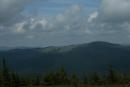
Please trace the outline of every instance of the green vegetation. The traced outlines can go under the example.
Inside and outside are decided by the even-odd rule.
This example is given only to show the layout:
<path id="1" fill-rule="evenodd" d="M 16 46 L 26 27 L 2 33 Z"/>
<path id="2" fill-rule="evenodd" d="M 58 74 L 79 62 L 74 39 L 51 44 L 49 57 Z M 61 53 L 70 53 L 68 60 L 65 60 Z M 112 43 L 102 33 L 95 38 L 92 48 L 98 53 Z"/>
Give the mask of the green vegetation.
<path id="1" fill-rule="evenodd" d="M 95 85 L 80 85 L 77 87 L 130 87 L 130 85 L 99 85 L 101 86 Z M 26 86 L 29 87 L 72 87 L 74 86 L 66 85 L 60 85 L 56 86 Z"/>
<path id="2" fill-rule="evenodd" d="M 67 71 L 63 68 L 60 69 L 55 72 L 51 72 L 46 74 L 47 75 L 31 76 L 23 76 L 19 75 L 15 72 L 12 72 L 7 65 L 6 61 L 7 60 L 3 59 L 1 64 L 0 73 L 0 87 L 129 87 L 130 82 L 130 78 L 129 75 L 123 74 L 114 70 L 111 65 L 108 67 L 107 72 L 106 74 L 102 75 L 97 72 L 91 73 L 91 75 L 87 75 L 82 78 L 82 77 L 79 78 L 77 74 L 72 74 L 67 73 Z"/>
<path id="3" fill-rule="evenodd" d="M 0 61 L 1 59 L 1 58 L 5 58 L 8 63 L 10 67 L 10 68 L 15 69 L 16 72 L 21 73 L 44 73 L 48 72 L 48 70 L 53 71 L 51 70 L 55 70 L 55 71 L 59 69 L 59 65 L 63 66 L 68 70 L 67 72 L 75 71 L 72 73 L 81 73 L 85 74 L 87 70 L 87 73 L 93 71 L 98 71 L 98 74 L 100 74 L 100 72 L 104 72 L 106 69 L 107 64 L 115 65 L 113 67 L 117 69 L 117 68 L 124 72 L 130 72 L 130 62 L 129 64 L 130 58 L 130 46 L 126 46 L 122 45 L 109 43 L 105 42 L 91 42 L 93 43 L 84 44 L 80 44 L 75 46 L 71 45 L 73 46 L 54 47 L 38 48 L 26 48 L 24 49 L 20 48 L 14 49 L 7 51 L 0 51 Z"/>

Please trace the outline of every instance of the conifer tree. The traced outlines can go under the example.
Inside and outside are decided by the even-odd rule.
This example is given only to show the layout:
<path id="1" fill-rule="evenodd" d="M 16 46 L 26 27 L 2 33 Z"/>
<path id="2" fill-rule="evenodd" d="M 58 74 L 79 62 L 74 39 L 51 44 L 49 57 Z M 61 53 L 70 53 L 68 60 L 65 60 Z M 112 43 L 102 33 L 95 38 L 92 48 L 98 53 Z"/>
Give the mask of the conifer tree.
<path id="1" fill-rule="evenodd" d="M 57 84 L 68 84 L 68 77 L 67 73 L 64 68 L 60 68 L 62 69 L 59 69 L 58 73 L 57 71 L 55 75 L 55 80 Z"/>
<path id="2" fill-rule="evenodd" d="M 11 85 L 11 81 L 10 72 L 7 66 L 6 61 L 4 58 L 2 61 L 2 80 L 3 86 L 8 87 L 12 86 Z"/>
<path id="3" fill-rule="evenodd" d="M 96 72 L 95 72 L 91 75 L 90 80 L 90 82 L 93 84 L 99 84 L 99 83 L 101 79 L 98 73 Z"/>
<path id="4" fill-rule="evenodd" d="M 2 64 L 0 60 L 0 87 L 2 86 Z"/>
<path id="5" fill-rule="evenodd" d="M 78 87 L 79 81 L 79 80 L 76 74 L 73 74 L 71 78 L 71 83 L 74 87 Z"/>
<path id="6" fill-rule="evenodd" d="M 88 84 L 89 83 L 87 75 L 85 75 L 83 80 L 83 84 Z"/>
<path id="7" fill-rule="evenodd" d="M 12 73 L 11 78 L 11 86 L 14 87 L 19 87 L 20 85 L 20 79 L 18 74 L 14 73 Z"/>
<path id="8" fill-rule="evenodd" d="M 38 86 L 42 83 L 41 82 L 40 76 L 36 76 L 33 84 L 37 86 Z"/>
<path id="9" fill-rule="evenodd" d="M 121 79 L 119 75 L 119 73 L 118 73 L 113 69 L 112 65 L 109 65 L 108 69 L 108 73 L 106 79 L 107 83 L 112 84 L 116 83 Z"/>
<path id="10" fill-rule="evenodd" d="M 42 82 L 46 85 L 54 85 L 55 83 L 54 73 L 49 73 L 45 75 L 43 79 L 44 81 Z"/>

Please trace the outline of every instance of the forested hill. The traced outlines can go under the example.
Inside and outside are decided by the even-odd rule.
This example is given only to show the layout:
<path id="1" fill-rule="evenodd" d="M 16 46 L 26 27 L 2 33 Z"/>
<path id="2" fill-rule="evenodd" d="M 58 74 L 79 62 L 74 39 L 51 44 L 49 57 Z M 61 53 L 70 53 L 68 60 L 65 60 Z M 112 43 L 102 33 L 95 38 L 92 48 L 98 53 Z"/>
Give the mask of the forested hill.
<path id="1" fill-rule="evenodd" d="M 110 64 L 117 69 L 126 72 L 130 72 L 130 47 L 128 46 L 123 45 L 115 44 L 104 42 L 94 42 L 90 43 L 77 45 L 73 45 L 60 47 L 51 46 L 53 47 L 39 48 L 19 48 L 5 51 L 0 51 L 0 58 L 5 58 L 7 61 L 10 67 L 21 73 L 40 73 L 47 72 L 51 70 L 55 70 L 61 67 L 67 68 L 66 69 L 70 72 L 74 72 L 81 73 L 97 71 L 101 72 L 105 71 L 106 68 L 108 64 Z"/>

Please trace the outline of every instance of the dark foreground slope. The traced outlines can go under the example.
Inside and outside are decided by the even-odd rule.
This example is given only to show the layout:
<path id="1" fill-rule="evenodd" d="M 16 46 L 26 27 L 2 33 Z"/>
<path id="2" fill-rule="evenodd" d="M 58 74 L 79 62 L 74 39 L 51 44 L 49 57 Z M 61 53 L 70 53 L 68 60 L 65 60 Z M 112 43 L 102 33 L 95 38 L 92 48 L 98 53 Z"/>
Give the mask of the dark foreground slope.
<path id="1" fill-rule="evenodd" d="M 126 72 L 130 72 L 130 47 L 116 44 L 113 44 L 105 42 L 94 42 L 92 43 L 79 45 L 75 45 L 60 47 L 50 47 L 42 48 L 16 49 L 11 50 L 7 51 L 0 51 L 0 58 L 6 58 L 6 59 L 8 62 L 10 67 L 22 73 L 41 73 L 57 69 L 61 67 L 65 67 L 69 72 L 85 73 L 86 72 L 101 71 L 99 72 L 105 71 L 106 68 L 108 64 L 110 64 L 117 69 Z"/>

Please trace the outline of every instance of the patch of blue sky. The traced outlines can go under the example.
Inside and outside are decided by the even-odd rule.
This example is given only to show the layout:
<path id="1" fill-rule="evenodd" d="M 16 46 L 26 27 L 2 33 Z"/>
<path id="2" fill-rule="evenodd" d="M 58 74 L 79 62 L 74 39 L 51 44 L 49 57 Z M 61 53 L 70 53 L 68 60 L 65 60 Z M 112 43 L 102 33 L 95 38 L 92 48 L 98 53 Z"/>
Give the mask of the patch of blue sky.
<path id="1" fill-rule="evenodd" d="M 37 0 L 36 2 L 32 2 L 32 4 L 27 7 L 24 12 L 27 12 L 31 14 L 34 13 L 40 13 L 42 16 L 42 14 L 45 15 L 54 15 L 58 13 L 64 12 L 64 11 L 73 5 L 80 5 L 84 8 L 83 10 L 85 11 L 83 12 L 88 14 L 96 10 L 97 10 L 100 5 L 101 0 Z"/>

